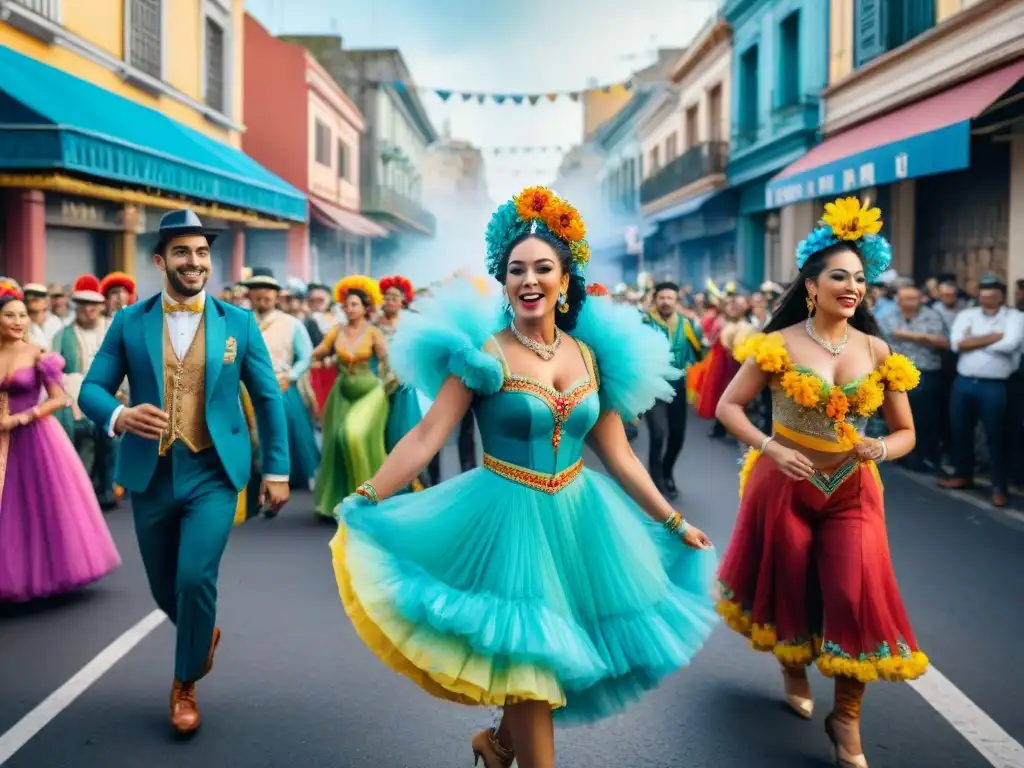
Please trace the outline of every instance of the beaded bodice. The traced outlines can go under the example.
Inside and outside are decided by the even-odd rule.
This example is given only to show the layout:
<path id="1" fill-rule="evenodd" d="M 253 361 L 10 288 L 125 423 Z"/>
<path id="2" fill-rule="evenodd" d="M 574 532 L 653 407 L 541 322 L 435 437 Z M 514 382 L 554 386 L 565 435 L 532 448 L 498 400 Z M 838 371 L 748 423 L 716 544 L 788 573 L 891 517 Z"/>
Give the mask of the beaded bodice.
<path id="1" fill-rule="evenodd" d="M 599 378 L 589 347 L 579 344 L 589 374 L 562 392 L 529 377 L 512 374 L 502 359 L 504 378 L 500 391 L 493 395 L 477 399 L 474 408 L 478 420 L 484 454 L 505 463 L 546 475 L 554 475 L 571 470 L 580 461 L 585 439 L 601 414 L 598 400 Z"/>
<path id="2" fill-rule="evenodd" d="M 828 442 L 838 444 L 839 440 L 835 428 L 835 420 L 821 409 L 802 406 L 793 400 L 791 396 L 781 389 L 777 388 L 772 390 L 772 419 L 777 431 L 785 430 Z M 848 413 L 844 421 L 854 429 L 858 436 L 863 437 L 869 420 L 869 416 L 860 416 L 854 413 Z"/>

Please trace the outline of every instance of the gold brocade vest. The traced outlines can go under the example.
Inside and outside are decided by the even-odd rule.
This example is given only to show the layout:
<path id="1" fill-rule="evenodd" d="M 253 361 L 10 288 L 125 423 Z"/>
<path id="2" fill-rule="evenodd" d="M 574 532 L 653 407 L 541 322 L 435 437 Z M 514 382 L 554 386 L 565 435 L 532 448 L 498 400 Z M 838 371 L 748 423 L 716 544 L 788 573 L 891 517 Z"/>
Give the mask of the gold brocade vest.
<path id="1" fill-rule="evenodd" d="M 170 420 L 169 428 L 160 439 L 159 454 L 164 456 L 173 444 L 180 440 L 191 452 L 196 453 L 212 447 L 213 443 L 207 425 L 205 414 L 205 371 L 206 357 L 204 316 L 201 320 L 193 340 L 183 360 L 179 360 L 174 351 L 166 319 L 164 325 L 163 359 L 164 363 L 164 406 Z"/>

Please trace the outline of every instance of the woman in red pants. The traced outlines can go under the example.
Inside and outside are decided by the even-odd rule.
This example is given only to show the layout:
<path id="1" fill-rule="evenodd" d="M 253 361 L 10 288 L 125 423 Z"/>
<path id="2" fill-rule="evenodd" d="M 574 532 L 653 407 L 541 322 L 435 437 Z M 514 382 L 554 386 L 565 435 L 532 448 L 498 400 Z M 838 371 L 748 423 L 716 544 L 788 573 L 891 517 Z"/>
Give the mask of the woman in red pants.
<path id="1" fill-rule="evenodd" d="M 835 705 L 825 724 L 840 767 L 866 768 L 858 724 L 865 683 L 876 680 L 902 681 L 918 678 L 927 668 L 928 658 L 919 650 L 902 603 L 891 562 L 885 526 L 882 486 L 875 462 L 898 459 L 911 451 L 916 438 L 906 391 L 917 385 L 919 374 L 907 358 L 891 353 L 864 301 L 866 286 L 891 263 L 890 245 L 880 236 L 880 210 L 864 208 L 855 197 L 828 203 L 823 221 L 797 249 L 798 275 L 766 330 L 737 347 L 735 356 L 744 363 L 717 405 L 717 417 L 739 440 L 750 446 L 740 477 L 741 503 L 733 536 L 720 568 L 721 598 L 718 609 L 730 627 L 748 637 L 756 650 L 773 652 L 782 667 L 787 702 L 801 717 L 811 718 L 813 703 L 805 669 L 815 659 L 822 674 L 835 678 Z M 744 408 L 766 387 L 771 387 L 773 434 L 765 435 L 745 416 Z M 866 420 L 881 407 L 890 432 L 884 439 L 865 438 Z"/>

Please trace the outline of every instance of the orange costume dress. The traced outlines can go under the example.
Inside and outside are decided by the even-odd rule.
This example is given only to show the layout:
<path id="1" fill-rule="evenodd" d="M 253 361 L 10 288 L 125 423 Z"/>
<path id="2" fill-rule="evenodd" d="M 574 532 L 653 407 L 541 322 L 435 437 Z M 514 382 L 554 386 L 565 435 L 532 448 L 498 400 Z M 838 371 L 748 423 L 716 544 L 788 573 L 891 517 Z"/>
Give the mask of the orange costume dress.
<path id="1" fill-rule="evenodd" d="M 918 648 L 901 599 L 890 556 L 884 516 L 882 484 L 876 465 L 852 455 L 829 473 L 818 471 L 808 481 L 789 479 L 773 461 L 752 449 L 746 455 L 740 477 L 741 502 L 734 531 L 718 575 L 722 592 L 717 609 L 731 628 L 749 638 L 755 650 L 771 652 L 786 666 L 806 665 L 814 661 L 825 676 L 850 678 L 860 682 L 912 680 L 925 673 L 929 659 Z M 908 358 L 892 353 L 867 376 L 843 385 L 831 385 L 809 369 L 793 365 L 780 333 L 756 334 L 737 347 L 737 360 L 753 359 L 761 369 L 771 374 L 773 432 L 812 451 L 847 453 L 863 434 L 868 420 L 882 406 L 887 390 L 905 392 L 916 386 L 920 375 Z"/>

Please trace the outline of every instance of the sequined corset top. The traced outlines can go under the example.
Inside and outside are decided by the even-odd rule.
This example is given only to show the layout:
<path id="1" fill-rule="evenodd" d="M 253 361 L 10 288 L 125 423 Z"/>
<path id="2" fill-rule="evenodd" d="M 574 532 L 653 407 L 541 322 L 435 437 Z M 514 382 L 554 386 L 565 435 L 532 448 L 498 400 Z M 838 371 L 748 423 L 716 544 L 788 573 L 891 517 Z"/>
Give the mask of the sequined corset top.
<path id="1" fill-rule="evenodd" d="M 804 436 L 830 444 L 829 448 L 821 446 L 825 450 L 839 451 L 839 443 L 834 420 L 821 408 L 809 408 L 799 405 L 780 389 L 774 388 L 772 392 L 772 418 L 775 429 L 785 437 L 795 436 Z M 861 437 L 865 434 L 868 418 L 849 413 L 844 421 L 851 425 Z"/>

